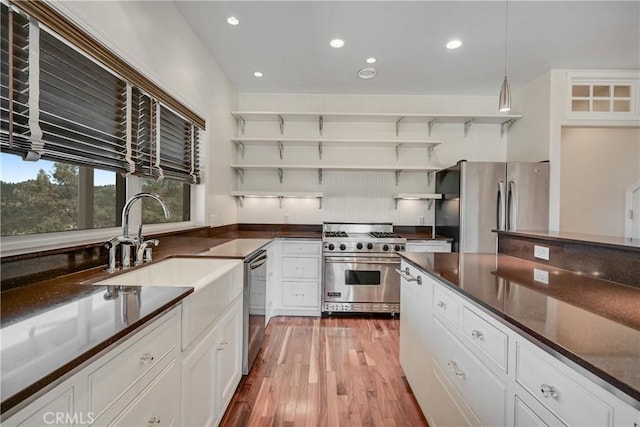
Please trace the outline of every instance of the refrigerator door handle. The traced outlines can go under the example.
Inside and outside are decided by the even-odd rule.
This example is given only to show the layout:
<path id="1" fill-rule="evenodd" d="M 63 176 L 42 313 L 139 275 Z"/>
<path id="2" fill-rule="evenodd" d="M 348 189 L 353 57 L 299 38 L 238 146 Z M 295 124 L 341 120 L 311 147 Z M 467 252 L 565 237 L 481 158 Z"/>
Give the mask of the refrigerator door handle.
<path id="1" fill-rule="evenodd" d="M 508 182 L 507 208 L 507 217 L 508 222 L 507 229 L 510 231 L 516 231 L 517 227 L 517 186 L 514 180 Z"/>
<path id="2" fill-rule="evenodd" d="M 505 188 L 503 180 L 498 182 L 497 204 L 496 221 L 497 229 L 501 231 L 506 230 L 505 223 L 505 196 L 504 198 Z"/>

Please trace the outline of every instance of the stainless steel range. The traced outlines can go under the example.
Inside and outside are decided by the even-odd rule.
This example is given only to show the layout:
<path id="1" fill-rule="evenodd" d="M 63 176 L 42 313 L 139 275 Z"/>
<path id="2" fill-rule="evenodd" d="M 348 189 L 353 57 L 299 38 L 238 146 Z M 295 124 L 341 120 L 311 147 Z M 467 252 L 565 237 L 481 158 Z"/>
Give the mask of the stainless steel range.
<path id="1" fill-rule="evenodd" d="M 323 252 L 324 270 L 323 293 L 323 312 L 330 314 L 334 312 L 372 312 L 396 314 L 400 312 L 400 278 L 394 271 L 400 267 L 400 258 L 396 253 L 405 250 L 407 240 L 393 231 L 392 223 L 375 223 L 371 224 L 355 223 L 323 223 Z"/>

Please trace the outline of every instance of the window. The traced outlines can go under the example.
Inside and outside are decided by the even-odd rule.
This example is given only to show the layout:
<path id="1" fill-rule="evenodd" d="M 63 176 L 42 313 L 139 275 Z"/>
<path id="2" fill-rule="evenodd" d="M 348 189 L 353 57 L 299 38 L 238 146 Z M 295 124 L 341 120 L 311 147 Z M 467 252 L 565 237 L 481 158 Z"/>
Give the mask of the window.
<path id="1" fill-rule="evenodd" d="M 199 129 L 205 122 L 159 88 L 41 2 L 28 2 L 16 5 L 0 4 L 2 13 L 1 32 L 2 51 L 1 96 L 2 127 L 0 132 L 2 204 L 1 236 L 112 227 L 119 225 L 121 209 L 126 199 L 126 180 L 137 181 L 133 187 L 157 193 L 166 199 L 172 211 L 172 217 L 166 220 L 160 208 L 144 200 L 142 220 L 144 224 L 190 220 L 190 184 L 199 183 Z M 43 28 L 36 18 L 60 33 Z M 65 35 L 77 44 L 70 43 L 58 34 Z M 26 7 L 26 12 L 16 9 Z"/>

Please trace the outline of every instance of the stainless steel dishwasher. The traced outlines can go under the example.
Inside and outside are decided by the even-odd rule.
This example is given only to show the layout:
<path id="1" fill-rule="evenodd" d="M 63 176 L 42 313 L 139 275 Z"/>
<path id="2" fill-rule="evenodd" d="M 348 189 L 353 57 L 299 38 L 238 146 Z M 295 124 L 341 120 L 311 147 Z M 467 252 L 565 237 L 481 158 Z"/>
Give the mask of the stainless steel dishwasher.
<path id="1" fill-rule="evenodd" d="M 243 322 L 243 364 L 242 371 L 243 375 L 247 375 L 262 345 L 265 333 L 266 288 L 266 272 L 267 254 L 266 250 L 260 250 L 245 258 L 244 263 L 244 277 L 243 300 L 244 305 Z"/>

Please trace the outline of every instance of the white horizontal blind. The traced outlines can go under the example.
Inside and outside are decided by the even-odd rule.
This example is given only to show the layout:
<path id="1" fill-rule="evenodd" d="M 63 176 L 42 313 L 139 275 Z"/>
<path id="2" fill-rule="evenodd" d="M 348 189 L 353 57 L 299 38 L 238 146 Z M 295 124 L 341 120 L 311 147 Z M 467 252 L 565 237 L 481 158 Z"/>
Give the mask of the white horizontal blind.
<path id="1" fill-rule="evenodd" d="M 0 29 L 1 37 L 1 69 L 0 108 L 1 112 L 0 147 L 2 151 L 25 156 L 30 147 L 29 134 L 29 89 L 28 85 L 29 75 L 29 19 L 17 13 L 10 12 L 7 5 L 1 4 L 1 18 Z"/>

